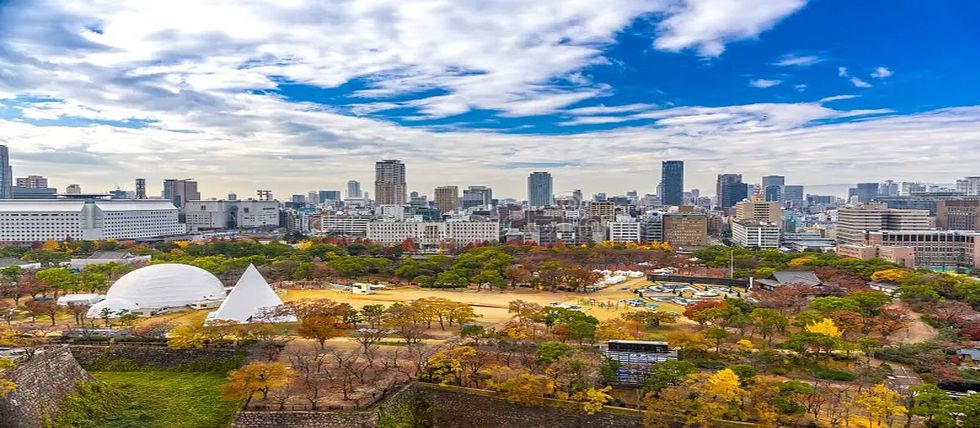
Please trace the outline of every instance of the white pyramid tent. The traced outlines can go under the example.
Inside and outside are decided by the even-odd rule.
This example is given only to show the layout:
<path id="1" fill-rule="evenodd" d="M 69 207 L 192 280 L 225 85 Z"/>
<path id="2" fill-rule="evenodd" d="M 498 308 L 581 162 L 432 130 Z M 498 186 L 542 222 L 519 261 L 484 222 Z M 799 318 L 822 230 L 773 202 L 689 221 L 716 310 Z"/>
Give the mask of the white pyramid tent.
<path id="1" fill-rule="evenodd" d="M 266 310 L 277 307 L 283 304 L 281 300 L 254 266 L 250 264 L 227 297 L 217 310 L 207 316 L 208 321 L 224 320 L 248 323 L 252 321 L 252 317 L 261 314 Z M 275 322 L 295 322 L 296 318 L 292 316 L 284 316 L 268 321 Z"/>

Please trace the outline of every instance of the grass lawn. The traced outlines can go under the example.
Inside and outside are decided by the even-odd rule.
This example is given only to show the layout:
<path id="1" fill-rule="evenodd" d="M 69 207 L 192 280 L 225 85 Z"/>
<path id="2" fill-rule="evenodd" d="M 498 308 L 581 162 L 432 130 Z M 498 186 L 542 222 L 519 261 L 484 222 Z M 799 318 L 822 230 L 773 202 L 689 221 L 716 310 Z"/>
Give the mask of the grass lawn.
<path id="1" fill-rule="evenodd" d="M 96 379 L 105 383 L 120 393 L 124 400 L 116 405 L 110 415 L 101 417 L 82 426 L 115 428 L 142 427 L 204 428 L 229 426 L 232 418 L 238 407 L 238 403 L 222 400 L 220 388 L 225 381 L 225 376 L 217 373 L 192 373 L 153 371 L 143 372 L 92 372 Z"/>

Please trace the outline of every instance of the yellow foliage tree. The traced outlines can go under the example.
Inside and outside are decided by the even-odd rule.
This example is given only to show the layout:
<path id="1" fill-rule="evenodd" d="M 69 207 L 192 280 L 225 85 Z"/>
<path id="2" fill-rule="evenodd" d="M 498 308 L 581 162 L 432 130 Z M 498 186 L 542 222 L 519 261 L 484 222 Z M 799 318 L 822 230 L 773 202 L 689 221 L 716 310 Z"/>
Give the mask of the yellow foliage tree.
<path id="1" fill-rule="evenodd" d="M 45 241 L 41 248 L 46 251 L 59 251 L 61 248 L 57 240 L 50 239 L 50 240 Z"/>
<path id="2" fill-rule="evenodd" d="M 787 266 L 791 268 L 796 268 L 808 265 L 814 262 L 816 260 L 812 257 L 798 257 L 793 259 L 788 262 Z"/>
<path id="3" fill-rule="evenodd" d="M 295 245 L 298 250 L 306 250 L 312 247 L 313 246 L 313 242 L 309 240 L 304 240 Z"/>
<path id="4" fill-rule="evenodd" d="M 821 319 L 822 320 L 806 326 L 805 329 L 808 333 L 821 334 L 834 338 L 838 338 L 842 336 L 842 332 L 836 325 L 832 319 L 828 318 Z"/>
<path id="5" fill-rule="evenodd" d="M 576 395 L 575 400 L 583 402 L 583 411 L 587 414 L 591 415 L 602 409 L 613 397 L 607 393 L 613 388 L 610 386 L 603 387 L 605 388 L 598 389 L 591 387 Z"/>
<path id="6" fill-rule="evenodd" d="M 595 334 L 595 338 L 602 341 L 611 340 L 616 340 L 631 339 L 635 337 L 632 333 L 638 331 L 639 327 L 635 321 L 629 321 L 615 318 L 600 322 L 596 328 Z"/>
<path id="7" fill-rule="evenodd" d="M 4 372 L 9 369 L 14 367 L 14 363 L 9 359 L 4 357 L 0 357 L 0 398 L 4 398 L 12 391 L 18 386 L 13 382 L 2 378 Z"/>
<path id="8" fill-rule="evenodd" d="M 460 346 L 445 351 L 441 351 L 434 354 L 428 359 L 427 372 L 429 376 L 432 380 L 439 381 L 439 385 L 446 385 L 451 381 L 460 385 L 464 362 L 477 354 L 475 348 L 468 346 Z"/>
<path id="9" fill-rule="evenodd" d="M 487 382 L 488 386 L 499 391 L 504 398 L 511 403 L 534 406 L 542 404 L 544 397 L 553 393 L 555 389 L 553 381 L 546 376 L 532 374 L 522 370 L 517 370 L 506 367 L 495 366 L 484 370 L 483 374 L 490 377 Z"/>
<path id="10" fill-rule="evenodd" d="M 227 377 L 228 382 L 221 387 L 225 397 L 233 399 L 245 399 L 246 407 L 256 392 L 261 392 L 264 400 L 268 396 L 268 392 L 272 389 L 281 387 L 286 385 L 297 375 L 293 370 L 278 362 L 255 362 L 244 366 L 239 369 L 230 371 Z"/>
<path id="11" fill-rule="evenodd" d="M 905 279 L 907 275 L 907 271 L 900 269 L 885 269 L 887 270 L 875 271 L 871 276 L 871 281 L 881 282 L 885 282 L 896 283 L 900 282 Z"/>
<path id="12" fill-rule="evenodd" d="M 880 427 L 884 426 L 891 417 L 904 414 L 908 411 L 906 408 L 900 404 L 901 397 L 899 393 L 891 390 L 883 384 L 877 384 L 857 397 L 856 403 L 863 408 L 869 415 L 870 428 Z"/>

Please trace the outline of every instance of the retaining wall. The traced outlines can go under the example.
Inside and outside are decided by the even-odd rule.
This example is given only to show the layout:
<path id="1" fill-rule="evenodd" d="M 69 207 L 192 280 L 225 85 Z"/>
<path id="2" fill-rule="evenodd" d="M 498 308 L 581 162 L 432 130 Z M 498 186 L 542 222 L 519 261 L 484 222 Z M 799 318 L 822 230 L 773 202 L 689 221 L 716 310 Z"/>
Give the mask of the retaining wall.
<path id="1" fill-rule="evenodd" d="M 0 428 L 30 428 L 41 427 L 46 417 L 54 415 L 59 409 L 60 404 L 64 397 L 74 391 L 78 383 L 92 380 L 91 376 L 82 368 L 66 346 L 48 347 L 38 351 L 31 359 L 18 365 L 6 374 L 6 378 L 17 384 L 17 388 L 0 401 Z"/>

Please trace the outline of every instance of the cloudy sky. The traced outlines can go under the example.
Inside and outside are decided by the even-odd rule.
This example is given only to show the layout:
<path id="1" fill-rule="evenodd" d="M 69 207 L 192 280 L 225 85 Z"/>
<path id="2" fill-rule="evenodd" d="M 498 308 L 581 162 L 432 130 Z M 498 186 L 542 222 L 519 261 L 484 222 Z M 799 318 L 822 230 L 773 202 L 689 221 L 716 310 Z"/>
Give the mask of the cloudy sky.
<path id="1" fill-rule="evenodd" d="M 555 192 L 653 192 L 659 180 L 660 160 L 678 159 L 686 161 L 686 186 L 712 193 L 717 173 L 743 173 L 751 183 L 768 174 L 786 174 L 788 183 L 816 186 L 890 179 L 950 183 L 960 176 L 980 174 L 980 25 L 980 5 L 972 1 L 902 2 L 888 3 L 839 0 L 598 0 L 264 1 L 0 1 L 0 143 L 10 146 L 14 175 L 45 174 L 59 188 L 79 182 L 87 192 L 132 187 L 133 177 L 147 177 L 151 194 L 160 192 L 162 178 L 197 178 L 204 196 L 251 195 L 259 188 L 272 189 L 280 198 L 314 189 L 340 189 L 347 179 L 358 179 L 371 191 L 374 161 L 393 157 L 407 162 L 409 188 L 428 195 L 436 185 L 492 185 L 499 196 L 524 198 L 527 173 L 545 169 L 555 176 Z"/>

